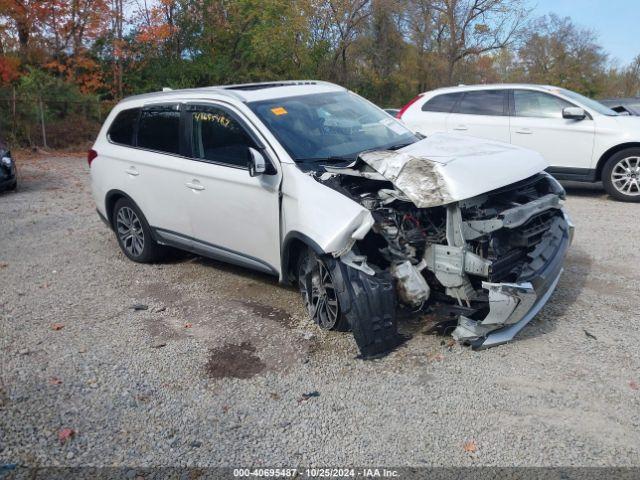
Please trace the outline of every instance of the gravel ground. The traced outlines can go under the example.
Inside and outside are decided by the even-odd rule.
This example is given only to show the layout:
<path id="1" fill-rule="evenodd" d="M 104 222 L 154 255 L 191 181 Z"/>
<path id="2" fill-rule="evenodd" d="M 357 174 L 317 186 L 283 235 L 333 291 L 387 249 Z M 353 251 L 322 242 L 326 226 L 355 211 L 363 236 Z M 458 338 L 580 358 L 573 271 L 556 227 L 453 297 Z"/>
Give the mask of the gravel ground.
<path id="1" fill-rule="evenodd" d="M 568 206 L 577 228 L 564 275 L 550 302 L 514 343 L 479 352 L 448 343 L 448 338 L 423 334 L 426 323 L 420 318 L 404 320 L 401 329 L 414 334 L 407 344 L 384 359 L 366 362 L 355 359 L 356 347 L 350 334 L 320 332 L 306 317 L 296 291 L 279 285 L 271 277 L 184 254 L 162 264 L 142 266 L 129 261 L 120 253 L 114 236 L 99 220 L 90 197 L 86 161 L 72 156 L 19 160 L 20 191 L 0 195 L 0 309 L 1 319 L 0 464 L 124 466 L 281 466 L 324 465 L 551 466 L 640 465 L 640 338 L 638 302 L 640 251 L 638 247 L 638 205 L 613 202 L 597 187 L 570 187 Z M 66 427 L 75 433 L 63 443 L 58 436 Z M 132 310 L 134 304 L 148 305 L 148 310 Z M 302 396 L 316 390 L 320 396 Z"/>

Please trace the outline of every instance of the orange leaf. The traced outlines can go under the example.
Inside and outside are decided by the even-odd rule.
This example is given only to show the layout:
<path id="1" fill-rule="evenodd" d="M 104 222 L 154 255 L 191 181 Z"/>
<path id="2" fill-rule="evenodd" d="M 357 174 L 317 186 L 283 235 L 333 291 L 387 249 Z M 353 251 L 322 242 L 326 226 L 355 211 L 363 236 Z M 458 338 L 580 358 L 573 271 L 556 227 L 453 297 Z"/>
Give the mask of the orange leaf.
<path id="1" fill-rule="evenodd" d="M 75 430 L 68 428 L 62 428 L 58 433 L 58 438 L 61 443 L 64 443 L 76 434 Z"/>
<path id="2" fill-rule="evenodd" d="M 190 328 L 192 327 L 192 323 L 188 322 L 186 324 L 185 322 L 184 328 Z"/>
<path id="3" fill-rule="evenodd" d="M 53 323 L 51 326 L 52 329 L 57 331 L 62 329 L 64 328 L 64 324 L 60 323 Z"/>
<path id="4" fill-rule="evenodd" d="M 51 377 L 49 380 L 49 384 L 54 385 L 59 385 L 63 383 L 59 378 L 55 377 Z"/>
<path id="5" fill-rule="evenodd" d="M 629 387 L 634 390 L 639 390 L 640 388 L 640 387 L 637 382 L 636 382 L 632 380 L 630 381 L 629 382 Z"/>
<path id="6" fill-rule="evenodd" d="M 476 440 L 469 440 L 464 442 L 463 447 L 464 451 L 470 453 L 475 453 L 477 450 L 477 445 L 475 441 Z"/>

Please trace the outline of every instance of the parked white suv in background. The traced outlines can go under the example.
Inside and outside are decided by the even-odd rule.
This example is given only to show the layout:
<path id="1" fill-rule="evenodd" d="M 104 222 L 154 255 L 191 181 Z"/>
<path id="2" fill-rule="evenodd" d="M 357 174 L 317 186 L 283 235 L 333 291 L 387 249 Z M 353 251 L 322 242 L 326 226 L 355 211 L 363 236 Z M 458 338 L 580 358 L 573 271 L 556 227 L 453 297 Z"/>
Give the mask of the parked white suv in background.
<path id="1" fill-rule="evenodd" d="M 399 112 L 398 117 L 412 130 L 428 136 L 437 132 L 457 132 L 482 138 L 496 140 L 532 149 L 542 154 L 550 166 L 547 170 L 558 179 L 591 182 L 602 180 L 605 189 L 612 197 L 625 201 L 640 201 L 640 117 L 623 116 L 596 101 L 562 88 L 527 84 L 497 84 L 443 88 L 420 94 Z"/>
<path id="2" fill-rule="evenodd" d="M 506 144 L 444 134 L 422 139 L 395 119 L 352 92 L 330 83 L 307 81 L 224 86 L 148 94 L 124 99 L 110 113 L 89 156 L 93 195 L 101 218 L 113 229 L 124 255 L 137 262 L 156 261 L 168 245 L 278 276 L 282 282 L 297 282 L 312 319 L 323 329 L 352 330 L 363 357 L 382 354 L 400 343 L 395 314 L 398 302 L 411 308 L 433 308 L 454 322 L 454 337 L 479 349 L 508 341 L 543 307 L 556 286 L 573 229 L 561 207 L 565 194 L 560 184 L 542 170 L 547 166 L 539 154 Z"/>

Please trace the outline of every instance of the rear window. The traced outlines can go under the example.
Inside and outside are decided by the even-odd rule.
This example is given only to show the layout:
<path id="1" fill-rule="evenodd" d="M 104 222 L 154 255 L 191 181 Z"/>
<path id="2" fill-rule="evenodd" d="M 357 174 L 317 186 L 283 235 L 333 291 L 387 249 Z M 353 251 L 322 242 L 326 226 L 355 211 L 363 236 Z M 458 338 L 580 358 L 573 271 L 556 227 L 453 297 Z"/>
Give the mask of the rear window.
<path id="1" fill-rule="evenodd" d="M 463 97 L 455 109 L 456 113 L 480 115 L 491 115 L 495 116 L 506 115 L 506 94 L 507 90 L 480 90 L 465 92 Z"/>
<path id="2" fill-rule="evenodd" d="M 111 126 L 108 132 L 108 139 L 112 142 L 120 144 L 132 146 L 134 139 L 135 127 L 140 110 L 139 108 L 122 110 L 116 117 Z"/>
<path id="3" fill-rule="evenodd" d="M 179 127 L 180 119 L 180 113 L 177 105 L 171 105 L 169 106 L 161 106 L 146 108 L 142 111 L 138 129 L 138 139 L 137 146 L 139 147 L 166 153 L 176 154 L 180 153 Z"/>
<path id="4" fill-rule="evenodd" d="M 458 92 L 458 93 L 443 94 L 435 96 L 426 102 L 422 107 L 422 111 L 439 112 L 443 112 L 447 113 L 451 112 L 455 104 L 462 94 Z"/>

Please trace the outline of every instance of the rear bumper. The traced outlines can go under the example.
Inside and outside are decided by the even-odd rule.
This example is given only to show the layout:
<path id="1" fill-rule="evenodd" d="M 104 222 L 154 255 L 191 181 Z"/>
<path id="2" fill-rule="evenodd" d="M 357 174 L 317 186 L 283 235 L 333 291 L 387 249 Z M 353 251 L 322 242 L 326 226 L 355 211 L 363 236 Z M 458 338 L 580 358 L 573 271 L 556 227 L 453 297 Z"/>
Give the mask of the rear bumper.
<path id="1" fill-rule="evenodd" d="M 574 227 L 566 212 L 563 221 L 558 222 L 558 242 L 553 247 L 553 254 L 546 258 L 543 266 L 530 281 L 518 283 L 497 283 L 483 282 L 483 288 L 489 291 L 489 312 L 483 320 L 473 320 L 464 316 L 460 316 L 457 327 L 453 333 L 453 337 L 460 341 L 470 344 L 474 350 L 487 348 L 505 343 L 511 340 L 529 323 L 548 301 L 556 287 L 563 271 L 562 267 L 567 250 L 572 242 L 574 233 Z"/>

